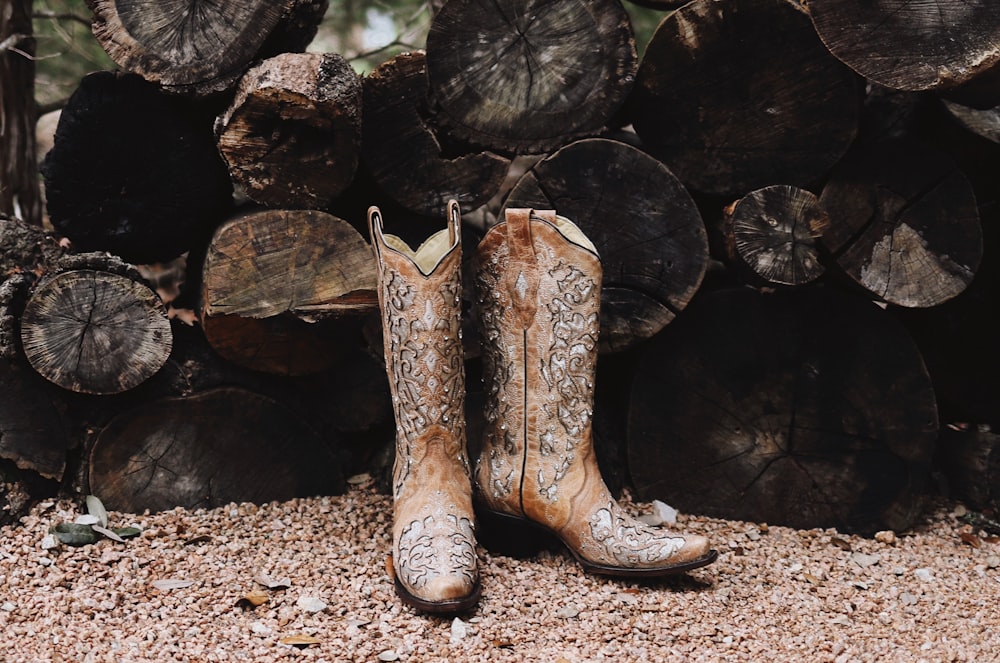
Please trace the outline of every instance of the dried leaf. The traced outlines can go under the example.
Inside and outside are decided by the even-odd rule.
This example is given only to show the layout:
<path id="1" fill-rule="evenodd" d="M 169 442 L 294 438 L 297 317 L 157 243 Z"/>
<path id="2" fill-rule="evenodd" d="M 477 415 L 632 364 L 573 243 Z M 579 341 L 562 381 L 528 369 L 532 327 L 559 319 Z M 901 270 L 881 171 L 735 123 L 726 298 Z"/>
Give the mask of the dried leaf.
<path id="1" fill-rule="evenodd" d="M 61 543 L 72 546 L 80 546 L 95 543 L 99 537 L 90 525 L 83 525 L 72 523 L 60 523 L 50 528 L 50 531 Z"/>
<path id="2" fill-rule="evenodd" d="M 260 584 L 269 589 L 286 589 L 292 586 L 291 580 L 287 578 L 274 579 L 265 574 L 262 573 L 257 576 L 256 581 Z"/>
<path id="3" fill-rule="evenodd" d="M 323 641 L 319 639 L 305 634 L 295 634 L 297 635 L 288 636 L 281 638 L 280 643 L 300 647 L 307 647 L 313 645 L 319 644 Z"/>
<path id="4" fill-rule="evenodd" d="M 252 609 L 264 604 L 269 600 L 268 594 L 262 590 L 258 589 L 255 589 L 250 591 L 240 599 L 237 601 L 236 606 L 245 609 Z"/>
<path id="5" fill-rule="evenodd" d="M 91 526 L 94 525 L 100 525 L 100 517 L 90 514 L 84 514 L 75 518 L 73 522 L 74 524 Z"/>
<path id="6" fill-rule="evenodd" d="M 832 537 L 830 541 L 833 545 L 844 550 L 849 552 L 853 550 L 850 542 L 838 537 Z"/>
<path id="7" fill-rule="evenodd" d="M 195 581 L 176 579 L 160 579 L 152 581 L 151 586 L 162 591 L 168 591 L 174 589 L 182 589 L 193 585 Z"/>
<path id="8" fill-rule="evenodd" d="M 804 573 L 803 578 L 807 581 L 812 584 L 817 585 L 821 584 L 821 580 L 817 577 L 813 575 L 808 573 Z"/>
<path id="9" fill-rule="evenodd" d="M 108 514 L 103 504 L 99 498 L 93 495 L 87 495 L 85 499 L 87 508 L 89 514 L 95 516 L 99 519 L 99 524 L 106 529 L 108 525 Z"/>
<path id="10" fill-rule="evenodd" d="M 124 527 L 122 528 L 113 528 L 112 531 L 119 536 L 124 539 L 132 538 L 141 535 L 141 529 L 134 527 Z"/>
<path id="11" fill-rule="evenodd" d="M 113 531 L 108 529 L 105 527 L 96 524 L 92 526 L 93 530 L 105 536 L 106 537 L 121 543 L 125 543 L 124 539 Z"/>
<path id="12" fill-rule="evenodd" d="M 182 545 L 193 545 L 207 542 L 211 541 L 211 537 L 208 535 L 200 535 L 184 541 Z"/>
<path id="13" fill-rule="evenodd" d="M 960 537 L 963 542 L 977 549 L 982 548 L 982 543 L 979 537 L 975 534 L 970 533 L 966 532 L 960 532 Z"/>

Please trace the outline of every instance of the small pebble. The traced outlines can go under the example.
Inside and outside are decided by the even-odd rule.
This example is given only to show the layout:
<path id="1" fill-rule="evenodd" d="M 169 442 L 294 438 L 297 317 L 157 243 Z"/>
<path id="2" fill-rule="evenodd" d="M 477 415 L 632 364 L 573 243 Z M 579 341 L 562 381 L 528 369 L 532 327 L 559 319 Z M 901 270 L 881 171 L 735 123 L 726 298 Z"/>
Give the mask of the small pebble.
<path id="1" fill-rule="evenodd" d="M 891 530 L 884 530 L 876 533 L 875 536 L 876 541 L 889 545 L 896 545 L 897 539 L 895 532 Z"/>
<path id="2" fill-rule="evenodd" d="M 44 536 L 40 544 L 40 548 L 43 550 L 49 550 L 53 548 L 57 547 L 58 543 L 56 539 L 52 534 Z"/>
<path id="3" fill-rule="evenodd" d="M 931 570 L 927 568 L 919 568 L 914 571 L 914 573 L 919 580 L 927 582 L 934 580 Z"/>
<path id="4" fill-rule="evenodd" d="M 988 568 L 993 569 L 1000 567 L 1000 556 L 996 555 L 991 555 L 986 558 L 985 563 Z"/>
<path id="5" fill-rule="evenodd" d="M 907 592 L 903 592 L 899 597 L 901 602 L 905 605 L 916 605 L 919 599 L 914 595 Z"/>
<path id="6" fill-rule="evenodd" d="M 311 613 L 317 613 L 326 609 L 327 605 L 323 600 L 315 597 L 303 596 L 297 600 L 296 605 L 301 609 Z"/>
<path id="7" fill-rule="evenodd" d="M 388 662 L 396 661 L 399 659 L 399 655 L 396 651 L 392 650 L 386 650 L 379 653 L 377 657 L 379 661 Z"/>
<path id="8" fill-rule="evenodd" d="M 673 525 L 677 523 L 678 511 L 671 506 L 658 500 L 653 500 L 652 505 L 653 512 L 660 520 L 662 524 Z"/>
<path id="9" fill-rule="evenodd" d="M 851 555 L 852 561 L 860 567 L 865 568 L 878 564 L 881 560 L 879 555 L 856 552 Z"/>
<path id="10" fill-rule="evenodd" d="M 571 603 L 564 606 L 556 611 L 556 616 L 566 619 L 574 618 L 578 616 L 580 612 L 579 608 L 574 604 Z"/>
<path id="11" fill-rule="evenodd" d="M 453 646 L 458 644 L 468 636 L 468 629 L 466 624 L 461 619 L 456 617 L 451 623 L 449 639 L 449 644 Z"/>

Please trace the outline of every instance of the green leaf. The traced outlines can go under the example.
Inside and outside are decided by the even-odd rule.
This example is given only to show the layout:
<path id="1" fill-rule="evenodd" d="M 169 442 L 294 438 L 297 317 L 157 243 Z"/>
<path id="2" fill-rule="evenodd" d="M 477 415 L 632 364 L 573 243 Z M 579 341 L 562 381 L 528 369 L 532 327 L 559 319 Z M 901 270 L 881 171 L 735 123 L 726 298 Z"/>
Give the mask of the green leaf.
<path id="1" fill-rule="evenodd" d="M 73 523 L 60 523 L 51 527 L 50 531 L 61 543 L 72 546 L 81 546 L 91 544 L 96 542 L 98 538 L 97 534 L 90 525 L 84 525 Z"/>
<path id="2" fill-rule="evenodd" d="M 141 529 L 134 527 L 125 527 L 123 528 L 112 528 L 112 532 L 124 539 L 132 538 L 137 536 L 141 534 Z"/>

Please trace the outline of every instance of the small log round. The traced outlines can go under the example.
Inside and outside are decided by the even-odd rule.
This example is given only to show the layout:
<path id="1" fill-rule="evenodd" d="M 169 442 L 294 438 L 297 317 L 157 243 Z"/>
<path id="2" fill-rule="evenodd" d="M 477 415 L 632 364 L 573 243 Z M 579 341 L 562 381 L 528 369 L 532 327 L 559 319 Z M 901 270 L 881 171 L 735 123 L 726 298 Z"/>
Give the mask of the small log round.
<path id="1" fill-rule="evenodd" d="M 156 400 L 118 415 L 101 431 L 90 453 L 88 475 L 91 493 L 99 495 L 107 508 L 125 512 L 160 511 L 175 508 L 214 508 L 233 502 L 261 503 L 303 497 L 336 494 L 344 490 L 343 468 L 327 440 L 320 436 L 294 412 L 276 400 L 239 388 L 225 387 L 187 397 Z"/>
<path id="2" fill-rule="evenodd" d="M 729 259 L 740 263 L 765 282 L 786 285 L 801 285 L 817 279 L 825 270 L 819 256 L 817 240 L 829 225 L 829 217 L 814 194 L 802 189 L 786 185 L 775 185 L 752 192 L 727 208 L 724 223 Z"/>
<path id="3" fill-rule="evenodd" d="M 225 162 L 220 158 L 212 130 L 212 117 L 187 99 L 168 96 L 136 75 L 99 72 L 85 76 L 61 113 L 52 148 L 42 164 L 49 217 L 57 233 L 70 239 L 76 251 L 107 251 L 135 265 L 171 261 L 205 238 L 232 207 L 232 184 Z"/>
<path id="4" fill-rule="evenodd" d="M 899 531 L 911 526 L 921 509 L 920 498 L 929 474 L 938 431 L 937 409 L 931 380 L 914 343 L 898 321 L 869 301 L 816 285 L 764 294 L 746 287 L 701 293 L 680 318 L 643 348 L 632 387 L 628 431 L 629 467 L 639 498 L 660 499 L 686 512 L 802 528 L 829 527 L 867 534 L 886 529 Z"/>
<path id="5" fill-rule="evenodd" d="M 342 353 L 355 349 L 343 336 L 357 334 L 360 347 L 360 316 L 377 310 L 374 264 L 370 248 L 360 234 L 344 220 L 316 210 L 262 210 L 240 215 L 226 222 L 215 233 L 202 266 L 200 314 L 203 329 L 212 347 L 223 357 L 248 368 L 287 375 L 298 375 L 325 370 Z"/>
<path id="6" fill-rule="evenodd" d="M 885 302 L 907 307 L 932 307 L 951 299 L 963 291 L 973 279 L 983 255 L 982 230 L 975 195 L 968 180 L 950 157 L 915 141 L 900 140 L 875 143 L 855 151 L 837 165 L 823 189 L 820 201 L 829 213 L 831 222 L 821 241 L 833 255 L 841 269 L 857 283 Z"/>
<path id="7" fill-rule="evenodd" d="M 189 0 L 170 0 L 158 2 L 141 2 L 137 0 L 86 0 L 93 13 L 92 30 L 97 40 L 112 59 L 125 70 L 140 75 L 170 91 L 205 96 L 230 90 L 255 58 L 303 48 L 313 37 L 326 5 L 312 0 L 251 0 L 235 3 L 194 3 Z"/>
<path id="8" fill-rule="evenodd" d="M 158 296 L 146 285 L 128 277 L 103 271 L 81 269 L 63 272 L 44 279 L 33 291 L 25 307 L 21 323 L 21 339 L 24 353 L 32 367 L 43 377 L 65 389 L 80 393 L 115 394 L 134 388 L 159 371 L 169 356 L 172 343 L 172 333 L 165 309 Z"/>
<path id="9" fill-rule="evenodd" d="M 364 128 L 361 151 L 363 162 L 380 189 L 402 206 L 416 213 L 439 218 L 444 214 L 449 200 L 454 199 L 465 209 L 472 210 L 486 203 L 499 189 L 508 171 L 510 160 L 487 151 L 479 151 L 469 148 L 446 153 L 441 139 L 426 121 L 428 85 L 425 53 L 417 51 L 399 55 L 381 64 L 364 78 Z"/>
<path id="10" fill-rule="evenodd" d="M 686 307 L 701 284 L 708 265 L 709 253 L 706 229 L 696 205 L 684 187 L 664 164 L 630 145 L 606 139 L 596 138 L 576 141 L 539 162 L 519 180 L 506 199 L 503 206 L 551 209 L 574 222 L 595 245 L 603 266 L 600 347 L 603 352 L 620 351 L 656 334 Z"/>
<path id="11" fill-rule="evenodd" d="M 977 109 L 947 100 L 942 102 L 949 114 L 965 128 L 975 134 L 994 143 L 1000 143 L 1000 106 L 986 109 Z"/>
<path id="12" fill-rule="evenodd" d="M 229 172 L 250 199 L 266 206 L 311 209 L 324 208 L 352 182 L 358 164 L 361 136 L 361 83 L 350 64 L 337 54 L 287 53 L 266 60 L 249 70 L 241 79 L 230 107 L 217 119 L 216 128 L 219 150 L 229 166 Z"/>
<path id="13" fill-rule="evenodd" d="M 787 0 L 694 0 L 668 15 L 660 24 L 646 48 L 629 102 L 627 113 L 645 148 L 665 162 L 686 185 L 700 192 L 732 196 L 777 183 L 806 186 L 822 178 L 847 150 L 856 134 L 860 110 L 860 93 L 857 75 L 831 55 L 818 38 L 806 14 Z"/>
<path id="14" fill-rule="evenodd" d="M 817 33 L 833 54 L 867 79 L 887 87 L 909 90 L 940 90 L 962 85 L 1000 65 L 1000 5 L 993 0 L 934 0 L 930 2 L 916 2 L 908 0 L 809 0 L 808 9 Z"/>
<path id="15" fill-rule="evenodd" d="M 556 0 L 548 2 L 522 0 L 500 3 L 490 0 L 449 0 L 433 18 L 426 41 L 428 77 L 437 121 L 458 138 L 507 153 L 541 153 L 580 137 L 599 133 L 623 103 L 633 83 L 638 59 L 629 17 L 618 0 Z"/>

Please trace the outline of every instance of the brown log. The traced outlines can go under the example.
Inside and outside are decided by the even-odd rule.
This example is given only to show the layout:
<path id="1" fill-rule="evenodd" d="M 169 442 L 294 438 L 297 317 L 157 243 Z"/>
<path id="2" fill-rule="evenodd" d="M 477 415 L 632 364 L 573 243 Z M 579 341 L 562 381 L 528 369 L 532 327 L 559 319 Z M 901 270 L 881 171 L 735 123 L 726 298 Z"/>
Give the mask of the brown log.
<path id="1" fill-rule="evenodd" d="M 760 280 L 770 284 L 800 285 L 817 279 L 825 270 L 818 253 L 817 240 L 829 225 L 829 216 L 812 192 L 785 185 L 775 185 L 751 192 L 727 208 L 724 221 L 729 258 L 747 269 Z"/>
<path id="2" fill-rule="evenodd" d="M 941 90 L 965 84 L 1000 67 L 1000 6 L 992 0 L 936 0 L 932 2 L 912 2 L 908 0 L 809 0 L 808 9 L 817 33 L 832 53 L 867 79 L 887 87 L 909 90 Z"/>
<path id="3" fill-rule="evenodd" d="M 985 109 L 977 109 L 950 101 L 944 100 L 944 104 L 948 112 L 966 129 L 994 143 L 1000 143 L 1000 105 Z"/>
<path id="4" fill-rule="evenodd" d="M 46 276 L 32 290 L 21 317 L 21 344 L 29 364 L 43 377 L 65 389 L 87 394 L 114 394 L 134 388 L 159 371 L 169 355 L 172 342 L 171 328 L 162 301 L 142 280 L 138 272 L 129 266 L 95 256 L 92 269 L 86 254 L 66 257 L 61 263 L 63 269 Z"/>
<path id="5" fill-rule="evenodd" d="M 342 462 L 328 446 L 328 442 L 280 402 L 239 388 L 222 388 L 183 398 L 157 400 L 117 416 L 101 431 L 89 459 L 89 491 L 100 496 L 107 508 L 126 512 L 159 511 L 181 506 L 188 508 L 214 508 L 233 502 L 262 502 L 340 493 L 344 487 Z"/>
<path id="6" fill-rule="evenodd" d="M 32 0 L 0 0 L 0 115 L 2 127 L 0 131 L 0 215 L 18 216 L 30 224 L 42 225 L 42 206 L 37 171 L 34 128 L 37 117 L 34 100 L 35 56 L 35 40 L 32 34 Z"/>
<path id="7" fill-rule="evenodd" d="M 816 285 L 764 294 L 745 287 L 700 294 L 686 312 L 646 346 L 633 381 L 628 432 L 628 452 L 631 476 L 641 499 L 660 499 L 686 512 L 805 528 L 828 527 L 869 534 L 882 529 L 905 530 L 920 512 L 920 499 L 929 471 L 938 429 L 934 392 L 919 353 L 904 329 L 882 309 L 867 301 Z"/>
<path id="8" fill-rule="evenodd" d="M 338 356 L 361 347 L 360 327 L 364 314 L 377 311 L 374 265 L 370 248 L 358 232 L 345 221 L 323 212 L 303 210 L 262 210 L 239 215 L 223 224 L 215 233 L 202 266 L 200 320 L 211 345 L 222 356 L 247 368 L 288 375 L 298 375 L 327 369 Z M 358 341 L 352 345 L 346 340 L 355 337 Z"/>
<path id="9" fill-rule="evenodd" d="M 229 172 L 251 200 L 272 207 L 316 209 L 325 207 L 351 183 L 357 167 L 361 140 L 361 82 L 349 63 L 337 54 L 287 53 L 265 60 L 248 71 L 241 79 L 234 98 L 225 112 L 219 116 L 216 127 L 219 149 L 229 166 Z"/>
<path id="10" fill-rule="evenodd" d="M 510 164 L 510 160 L 490 152 L 459 145 L 446 151 L 443 144 L 448 138 L 436 132 L 426 120 L 428 84 L 425 54 L 421 50 L 399 55 L 379 65 L 364 78 L 364 130 L 362 140 L 362 159 L 369 173 L 381 189 L 403 207 L 416 213 L 441 218 L 450 199 L 458 200 L 463 210 L 472 210 L 486 203 L 499 190 Z"/>
<path id="11" fill-rule="evenodd" d="M 434 17 L 426 41 L 428 77 L 437 121 L 456 137 L 506 153 L 541 153 L 580 137 L 598 134 L 623 103 L 634 81 L 637 57 L 630 21 L 619 0 L 558 0 L 546 2 L 526 0 L 498 3 L 491 0 L 449 0 Z"/>
<path id="12" fill-rule="evenodd" d="M 663 164 L 642 151 L 620 142 L 597 138 L 574 142 L 538 163 L 520 179 L 504 202 L 504 207 L 532 207 L 538 209 L 553 209 L 579 226 L 596 247 L 603 265 L 600 347 L 605 352 L 622 350 L 657 333 L 685 308 L 701 284 L 708 262 L 708 246 L 705 228 L 695 204 L 683 186 Z"/>
<path id="13" fill-rule="evenodd" d="M 842 270 L 856 282 L 877 297 L 889 303 L 910 307 L 936 306 L 959 294 L 968 286 L 980 264 L 983 250 L 982 231 L 974 193 L 967 179 L 947 155 L 912 141 L 888 141 L 862 147 L 844 159 L 837 167 L 824 187 L 820 201 L 829 213 L 831 224 L 821 239 Z"/>
<path id="14" fill-rule="evenodd" d="M 289 50 L 302 50 L 312 40 L 327 3 L 310 0 L 251 0 L 246 2 L 193 5 L 185 0 L 152 3 L 135 0 L 86 0 L 94 15 L 92 30 L 96 38 L 111 58 L 126 71 L 138 74 L 172 92 L 205 96 L 230 90 L 254 60 Z"/>
<path id="15" fill-rule="evenodd" d="M 701 192 L 733 196 L 776 183 L 805 187 L 821 178 L 846 151 L 856 134 L 860 103 L 857 75 L 830 55 L 816 35 L 806 14 L 787 0 L 694 0 L 667 16 L 654 33 L 644 53 L 627 112 L 646 149 L 665 162 L 686 185 Z"/>
<path id="16" fill-rule="evenodd" d="M 218 151 L 212 129 L 213 115 L 191 100 L 168 95 L 136 75 L 98 71 L 83 78 L 60 115 L 53 147 L 42 162 L 49 216 L 56 231 L 71 240 L 76 251 L 106 251 L 136 265 L 170 261 L 204 240 L 232 209 L 232 185 L 227 168 Z"/>
<path id="17" fill-rule="evenodd" d="M 938 455 L 938 459 L 948 483 L 948 492 L 951 497 L 962 500 L 974 510 L 1000 510 L 1000 436 L 989 425 L 981 424 L 973 426 L 947 426 L 942 429 Z"/>
<path id="18" fill-rule="evenodd" d="M 48 479 L 61 480 L 65 471 L 71 440 L 65 405 L 50 385 L 28 368 L 15 361 L 0 358 L 0 393 L 4 394 L 0 401 L 0 458 L 12 461 L 20 470 L 28 470 Z"/>

